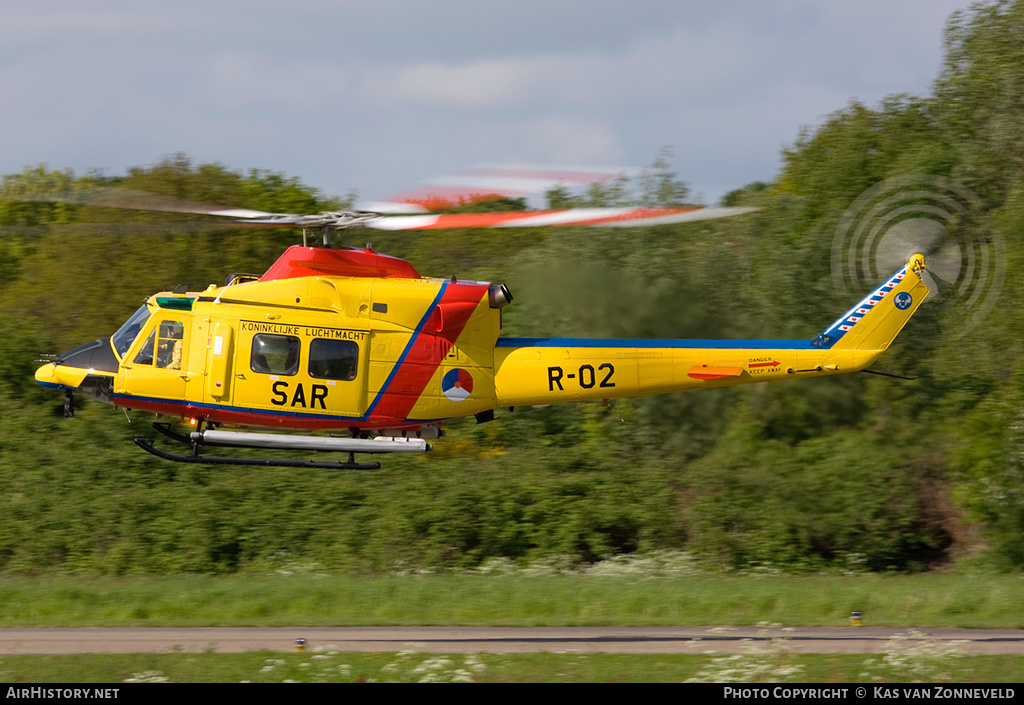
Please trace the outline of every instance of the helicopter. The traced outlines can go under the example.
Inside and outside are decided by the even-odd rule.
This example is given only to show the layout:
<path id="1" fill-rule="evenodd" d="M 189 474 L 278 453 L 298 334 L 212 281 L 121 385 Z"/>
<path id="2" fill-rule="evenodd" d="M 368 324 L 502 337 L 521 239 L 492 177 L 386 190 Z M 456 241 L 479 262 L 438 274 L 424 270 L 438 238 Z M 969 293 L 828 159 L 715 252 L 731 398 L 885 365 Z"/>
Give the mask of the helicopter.
<path id="1" fill-rule="evenodd" d="M 75 392 L 121 408 L 180 419 L 187 431 L 158 420 L 152 428 L 185 447 L 179 454 L 156 446 L 151 438 L 135 438 L 137 446 L 165 460 L 188 463 L 376 470 L 381 463 L 356 462 L 355 454 L 424 453 L 444 434 L 443 423 L 463 416 L 489 422 L 499 408 L 615 399 L 822 376 L 865 370 L 885 351 L 928 295 L 924 255 L 913 254 L 905 265 L 816 336 L 800 340 L 502 338 L 502 309 L 513 301 L 505 284 L 421 276 L 409 262 L 366 248 L 331 246 L 331 234 L 360 228 L 402 230 L 473 227 L 528 227 L 558 224 L 623 227 L 686 222 L 739 215 L 757 209 L 732 207 L 598 208 L 516 212 L 431 214 L 404 207 L 294 215 L 193 204 L 145 207 L 222 216 L 249 225 L 303 228 L 303 244 L 290 247 L 261 275 L 232 274 L 224 285 L 191 292 L 184 286 L 152 295 L 114 334 L 71 349 L 36 370 L 38 384 L 64 393 L 64 416 L 73 416 Z M 209 455 L 207 447 L 347 453 L 346 462 Z M 311 245 L 306 232 L 321 230 L 322 241 Z"/>

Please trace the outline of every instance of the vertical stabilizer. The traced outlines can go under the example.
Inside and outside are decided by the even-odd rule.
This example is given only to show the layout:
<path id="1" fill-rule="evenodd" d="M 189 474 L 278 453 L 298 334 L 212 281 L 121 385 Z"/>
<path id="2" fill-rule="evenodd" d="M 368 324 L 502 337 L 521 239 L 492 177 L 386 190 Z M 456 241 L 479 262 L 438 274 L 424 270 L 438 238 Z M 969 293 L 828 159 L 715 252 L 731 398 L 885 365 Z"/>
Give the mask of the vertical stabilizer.
<path id="1" fill-rule="evenodd" d="M 819 335 L 815 342 L 823 347 L 835 350 L 848 350 L 853 349 L 882 351 L 888 348 L 896 336 L 913 315 L 930 292 L 921 275 L 925 268 L 925 257 L 920 254 L 914 254 L 906 265 L 883 284 L 868 295 Z"/>

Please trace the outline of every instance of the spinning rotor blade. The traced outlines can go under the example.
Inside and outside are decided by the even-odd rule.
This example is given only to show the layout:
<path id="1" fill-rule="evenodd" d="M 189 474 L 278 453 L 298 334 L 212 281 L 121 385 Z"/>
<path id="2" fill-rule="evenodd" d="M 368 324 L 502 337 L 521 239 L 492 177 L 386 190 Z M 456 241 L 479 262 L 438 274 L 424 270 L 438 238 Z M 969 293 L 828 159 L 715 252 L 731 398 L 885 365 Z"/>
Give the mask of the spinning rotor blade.
<path id="1" fill-rule="evenodd" d="M 569 225 L 601 227 L 637 227 L 698 221 L 732 216 L 756 211 L 758 208 L 724 207 L 709 208 L 695 206 L 678 208 L 582 208 L 563 210 L 399 216 L 386 218 L 381 217 L 367 220 L 364 224 L 368 227 L 385 230 L 412 230 L 495 227 L 509 228 Z"/>
<path id="2" fill-rule="evenodd" d="M 435 214 L 424 213 L 417 204 L 384 202 L 380 211 L 348 210 L 307 215 L 276 213 L 195 202 L 139 191 L 114 187 L 95 187 L 58 195 L 4 194 L 9 200 L 46 202 L 98 207 L 204 215 L 232 219 L 225 227 L 241 226 L 319 228 L 330 230 L 340 230 L 359 225 L 385 231 L 470 228 L 510 228 L 556 226 L 637 227 L 690 222 L 727 217 L 752 212 L 758 208 L 690 206 L 667 208 L 633 207 L 605 208 L 578 208 L 559 210 L 477 213 Z M 392 216 L 388 213 L 411 213 L 423 214 Z M 210 223 L 196 224 L 197 229 L 203 229 Z"/>
<path id="3" fill-rule="evenodd" d="M 953 289 L 961 279 L 964 262 L 960 244 L 955 236 L 944 223 L 920 218 L 899 222 L 884 233 L 877 244 L 875 260 L 877 270 L 882 271 L 896 263 L 906 260 L 907 254 L 922 253 L 929 264 L 923 278 L 931 291 L 928 298 L 944 294 Z"/>
<path id="4" fill-rule="evenodd" d="M 1002 234 L 977 216 L 985 211 L 981 199 L 964 185 L 935 174 L 904 174 L 878 182 L 859 195 L 843 214 L 833 236 L 831 263 L 834 284 L 841 290 L 857 288 L 905 260 L 909 253 L 922 253 L 928 262 L 924 277 L 930 291 L 927 301 L 941 299 L 944 318 L 955 337 L 963 336 L 982 321 L 998 300 L 1006 275 L 1006 245 Z"/>
<path id="5" fill-rule="evenodd" d="M 27 201 L 68 204 L 94 207 L 203 215 L 234 219 L 233 227 L 240 226 L 293 227 L 313 228 L 324 227 L 344 228 L 378 216 L 378 214 L 358 211 L 325 212 L 314 215 L 275 213 L 243 208 L 235 208 L 180 199 L 147 192 L 115 187 L 96 187 L 76 190 L 70 193 L 52 194 L 21 194 L 8 192 L 0 194 L 0 200 Z"/>
<path id="6" fill-rule="evenodd" d="M 24 226 L 16 225 L 0 225 L 0 234 L 35 237 L 50 234 L 62 236 L 107 237 L 196 234 L 235 230 L 241 227 L 252 227 L 248 224 L 228 221 L 176 221 L 172 222 L 79 222 Z"/>
<path id="7" fill-rule="evenodd" d="M 147 192 L 115 187 L 96 187 L 82 189 L 66 194 L 28 194 L 6 193 L 2 194 L 2 200 L 9 200 L 52 203 L 149 211 L 182 213 L 247 219 L 272 217 L 276 214 L 248 209 L 231 208 L 210 204 L 189 201 Z"/>
<path id="8" fill-rule="evenodd" d="M 644 170 L 636 167 L 603 167 L 512 165 L 481 165 L 452 175 L 433 178 L 410 190 L 383 200 L 359 204 L 358 208 L 389 214 L 425 213 L 472 203 L 483 203 L 503 198 L 518 198 L 539 196 L 556 187 L 579 187 L 619 178 L 631 178 L 641 175 Z"/>

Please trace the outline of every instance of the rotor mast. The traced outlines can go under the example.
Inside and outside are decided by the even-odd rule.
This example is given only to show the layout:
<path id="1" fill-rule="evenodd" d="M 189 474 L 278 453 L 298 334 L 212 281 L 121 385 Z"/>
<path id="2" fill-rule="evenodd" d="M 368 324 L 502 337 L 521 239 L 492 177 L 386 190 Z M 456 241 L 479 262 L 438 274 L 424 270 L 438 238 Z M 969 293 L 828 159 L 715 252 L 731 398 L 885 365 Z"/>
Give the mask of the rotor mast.
<path id="1" fill-rule="evenodd" d="M 314 215 L 303 215 L 269 214 L 265 217 L 249 219 L 246 224 L 285 226 L 293 225 L 301 228 L 303 233 L 303 246 L 308 246 L 307 230 L 320 227 L 322 234 L 322 247 L 330 249 L 331 245 L 331 233 L 360 225 L 383 215 L 379 212 L 359 210 L 346 210 L 344 211 L 327 211 Z"/>

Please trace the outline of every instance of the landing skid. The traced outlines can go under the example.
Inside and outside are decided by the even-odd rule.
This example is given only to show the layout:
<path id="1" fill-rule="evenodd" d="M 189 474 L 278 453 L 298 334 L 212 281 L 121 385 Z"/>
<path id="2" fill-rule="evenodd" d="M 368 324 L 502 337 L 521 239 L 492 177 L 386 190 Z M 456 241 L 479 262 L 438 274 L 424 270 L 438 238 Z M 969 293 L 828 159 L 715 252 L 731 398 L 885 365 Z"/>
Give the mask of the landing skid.
<path id="1" fill-rule="evenodd" d="M 153 422 L 152 427 L 167 437 L 183 444 L 191 446 L 192 452 L 186 456 L 165 451 L 155 447 L 152 440 L 144 438 L 134 438 L 135 444 L 144 450 L 160 458 L 176 462 L 196 464 L 277 467 L 287 467 L 356 470 L 372 470 L 381 468 L 380 462 L 358 463 L 354 461 L 354 452 L 350 451 L 347 462 L 327 462 L 258 458 L 241 458 L 205 456 L 199 454 L 199 447 L 204 446 L 225 447 L 238 444 L 218 443 L 202 439 L 201 433 L 194 433 L 186 436 L 173 431 L 168 423 Z"/>

